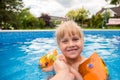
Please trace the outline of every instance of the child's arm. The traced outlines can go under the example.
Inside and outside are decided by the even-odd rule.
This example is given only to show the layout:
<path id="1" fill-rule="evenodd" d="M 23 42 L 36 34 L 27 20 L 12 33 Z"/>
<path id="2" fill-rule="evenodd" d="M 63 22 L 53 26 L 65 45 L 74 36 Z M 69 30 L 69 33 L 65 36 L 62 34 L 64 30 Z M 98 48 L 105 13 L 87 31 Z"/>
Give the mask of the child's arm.
<path id="1" fill-rule="evenodd" d="M 55 76 L 50 79 L 51 80 L 74 80 L 74 76 L 69 73 L 70 72 L 65 71 L 62 71 L 58 72 Z"/>
<path id="2" fill-rule="evenodd" d="M 42 71 L 47 72 L 54 70 L 53 69 L 53 65 L 46 68 L 43 68 Z"/>
<path id="3" fill-rule="evenodd" d="M 54 69 L 56 73 L 55 76 L 50 79 L 51 80 L 74 80 L 74 78 L 75 78 L 73 74 L 71 73 L 70 72 L 68 65 L 62 60 L 57 59 L 54 64 Z"/>

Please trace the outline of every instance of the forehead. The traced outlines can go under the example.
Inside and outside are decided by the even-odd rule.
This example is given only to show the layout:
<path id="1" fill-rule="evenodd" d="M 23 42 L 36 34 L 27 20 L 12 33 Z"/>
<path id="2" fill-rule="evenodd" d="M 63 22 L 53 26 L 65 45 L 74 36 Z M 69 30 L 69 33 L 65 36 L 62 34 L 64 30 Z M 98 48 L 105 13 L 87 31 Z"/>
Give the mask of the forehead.
<path id="1" fill-rule="evenodd" d="M 68 29 L 64 31 L 63 29 L 63 31 L 60 35 L 59 38 L 61 39 L 67 37 L 73 37 L 74 36 L 81 37 L 81 34 L 79 30 L 75 30 L 71 29 L 70 30 Z"/>
<path id="2" fill-rule="evenodd" d="M 79 35 L 75 33 L 76 34 L 71 34 L 67 33 L 63 35 L 60 39 L 73 38 L 75 37 L 80 38 L 80 36 Z"/>

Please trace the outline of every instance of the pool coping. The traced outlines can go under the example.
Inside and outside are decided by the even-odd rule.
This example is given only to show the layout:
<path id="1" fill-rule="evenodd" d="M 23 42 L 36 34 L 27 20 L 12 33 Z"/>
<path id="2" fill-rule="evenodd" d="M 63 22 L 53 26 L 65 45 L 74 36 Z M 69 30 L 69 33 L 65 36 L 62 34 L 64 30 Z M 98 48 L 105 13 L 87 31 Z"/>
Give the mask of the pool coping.
<path id="1" fill-rule="evenodd" d="M 51 29 L 53 30 L 0 30 L 0 32 L 30 32 L 43 31 L 55 31 L 55 29 Z M 83 29 L 83 31 L 120 31 L 120 29 Z"/>
<path id="2" fill-rule="evenodd" d="M 30 32 L 43 31 L 56 31 L 54 30 L 0 30 L 0 32 Z"/>

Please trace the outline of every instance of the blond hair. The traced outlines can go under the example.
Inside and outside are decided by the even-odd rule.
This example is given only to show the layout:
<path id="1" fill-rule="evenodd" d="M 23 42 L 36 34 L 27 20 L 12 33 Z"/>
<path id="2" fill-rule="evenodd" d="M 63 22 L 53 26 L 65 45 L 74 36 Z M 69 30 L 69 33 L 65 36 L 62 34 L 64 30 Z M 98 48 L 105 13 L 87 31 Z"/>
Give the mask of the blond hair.
<path id="1" fill-rule="evenodd" d="M 59 41 L 63 38 L 66 33 L 68 33 L 70 37 L 71 36 L 77 34 L 78 34 L 78 35 L 82 40 L 83 38 L 83 36 L 81 27 L 77 25 L 78 24 L 73 21 L 66 21 L 64 22 L 63 22 L 59 25 L 58 26 L 56 29 L 55 35 L 57 40 L 58 45 L 59 43 Z"/>

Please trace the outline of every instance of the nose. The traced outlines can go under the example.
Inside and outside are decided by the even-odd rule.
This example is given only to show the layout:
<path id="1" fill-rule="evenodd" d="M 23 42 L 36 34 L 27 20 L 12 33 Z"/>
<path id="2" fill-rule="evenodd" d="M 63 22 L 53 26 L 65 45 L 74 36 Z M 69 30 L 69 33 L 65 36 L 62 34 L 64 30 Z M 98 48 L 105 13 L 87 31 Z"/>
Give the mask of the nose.
<path id="1" fill-rule="evenodd" d="M 73 41 L 69 41 L 69 46 L 72 47 L 74 46 L 74 42 Z"/>

